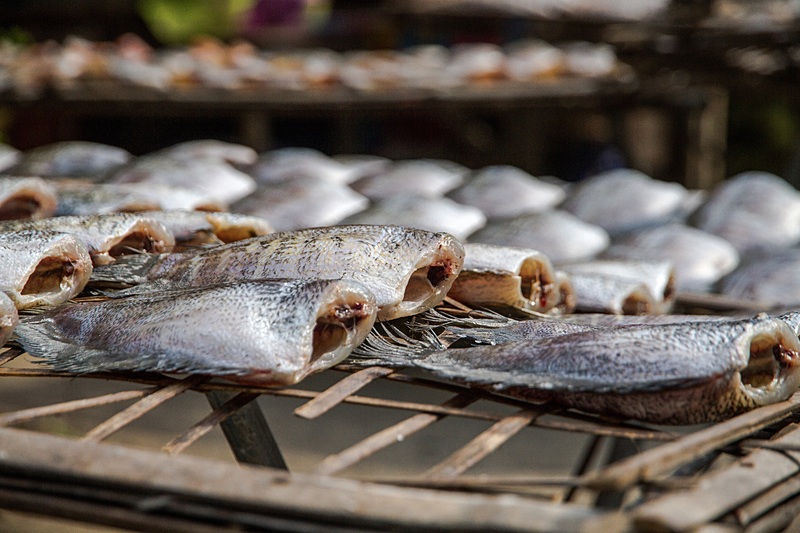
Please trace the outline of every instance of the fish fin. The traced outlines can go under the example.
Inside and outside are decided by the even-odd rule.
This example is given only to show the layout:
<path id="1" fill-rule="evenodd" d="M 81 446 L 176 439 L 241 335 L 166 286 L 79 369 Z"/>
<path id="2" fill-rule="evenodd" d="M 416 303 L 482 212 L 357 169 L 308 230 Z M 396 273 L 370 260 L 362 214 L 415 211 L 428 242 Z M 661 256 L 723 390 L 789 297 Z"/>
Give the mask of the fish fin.
<path id="1" fill-rule="evenodd" d="M 414 317 L 414 324 L 429 326 L 459 327 L 466 328 L 476 327 L 489 328 L 495 328 L 506 327 L 519 322 L 518 320 L 501 314 L 494 311 L 484 309 L 471 311 L 468 315 L 462 316 L 458 316 L 438 310 L 432 309 Z"/>
<path id="2" fill-rule="evenodd" d="M 220 375 L 245 375 L 249 370 L 241 368 L 215 367 L 199 364 L 198 360 L 189 356 L 153 354 L 123 353 L 91 348 L 69 343 L 59 338 L 59 334 L 46 317 L 32 316 L 18 325 L 15 331 L 14 343 L 20 346 L 34 358 L 35 363 L 45 365 L 55 370 L 79 374 L 112 371 L 155 372 L 181 372 Z"/>
<path id="3" fill-rule="evenodd" d="M 359 366 L 374 366 L 407 367 L 413 365 L 412 360 L 422 358 L 447 348 L 431 329 L 416 329 L 409 333 L 405 333 L 397 327 L 386 323 L 377 323 L 365 339 L 351 354 L 347 362 Z"/>
<path id="4" fill-rule="evenodd" d="M 94 268 L 88 285 L 94 288 L 125 288 L 145 282 L 147 272 L 163 258 L 164 254 L 135 253 L 120 257 L 114 262 L 107 265 L 100 265 Z"/>

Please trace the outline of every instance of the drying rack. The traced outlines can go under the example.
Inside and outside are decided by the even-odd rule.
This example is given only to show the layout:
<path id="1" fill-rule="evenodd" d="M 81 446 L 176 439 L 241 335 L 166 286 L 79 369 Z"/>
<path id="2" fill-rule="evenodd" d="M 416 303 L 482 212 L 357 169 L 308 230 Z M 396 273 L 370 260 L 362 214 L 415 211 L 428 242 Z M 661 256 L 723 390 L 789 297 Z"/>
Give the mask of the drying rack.
<path id="1" fill-rule="evenodd" d="M 343 364 L 323 373 L 324 385 L 308 380 L 289 388 L 273 389 L 234 384 L 202 376 L 112 373 L 75 375 L 32 365 L 18 348 L 6 347 L 0 355 L 0 384 L 18 380 L 107 381 L 112 391 L 0 413 L 0 508 L 149 531 L 279 530 L 284 531 L 599 531 L 790 531 L 800 508 L 800 395 L 711 426 L 659 427 L 607 419 L 440 382 L 422 374 L 375 366 L 361 369 Z M 279 398 L 293 401 L 292 420 L 316 421 L 348 408 L 378 416 L 378 429 L 354 436 L 346 414 L 336 428 L 351 441 L 333 453 L 323 453 L 301 472 L 288 471 L 283 453 L 258 403 Z M 110 437 L 187 394 L 208 407 L 199 419 L 168 420 L 172 435 L 168 442 L 143 448 L 140 442 L 108 442 Z M 65 437 L 41 421 L 101 409 L 112 411 L 87 431 Z M 434 457 L 411 464 L 374 466 L 376 457 L 387 457 L 413 439 L 430 439 Z M 481 468 L 509 447 L 526 460 L 549 454 L 566 466 L 559 473 L 531 463 L 527 467 Z M 237 462 L 194 456 L 190 448 L 220 426 Z M 466 433 L 450 429 L 437 433 L 433 430 L 449 423 L 451 428 L 468 425 Z M 555 447 L 541 432 L 568 439 Z M 313 438 L 319 444 L 329 438 L 321 431 Z"/>

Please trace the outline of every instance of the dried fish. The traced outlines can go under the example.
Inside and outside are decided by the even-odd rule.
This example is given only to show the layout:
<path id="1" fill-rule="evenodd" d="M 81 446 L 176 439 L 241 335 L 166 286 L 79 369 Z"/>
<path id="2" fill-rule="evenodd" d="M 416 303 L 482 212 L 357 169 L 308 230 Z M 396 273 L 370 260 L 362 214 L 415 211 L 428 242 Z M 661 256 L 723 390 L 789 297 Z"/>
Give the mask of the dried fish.
<path id="1" fill-rule="evenodd" d="M 607 248 L 610 242 L 607 232 L 598 226 L 583 221 L 563 210 L 550 210 L 508 219 L 498 219 L 491 221 L 482 229 L 468 236 L 469 242 L 514 246 L 537 250 L 545 254 L 555 264 L 592 258 Z"/>
<path id="2" fill-rule="evenodd" d="M 369 358 L 368 364 L 411 366 L 427 370 L 440 377 L 524 399 L 551 402 L 590 413 L 662 424 L 694 424 L 718 421 L 760 406 L 784 400 L 796 391 L 800 383 L 800 343 L 797 336 L 783 320 L 760 315 L 751 319 L 603 328 L 496 345 L 445 349 L 435 336 L 428 334 L 425 348 L 420 344 L 387 341 L 371 336 L 357 352 Z"/>
<path id="3" fill-rule="evenodd" d="M 88 248 L 94 266 L 114 262 L 118 256 L 145 251 L 153 253 L 168 252 L 174 247 L 175 241 L 173 236 L 160 222 L 140 215 L 123 213 L 91 216 L 75 216 L 55 217 L 37 220 L 0 222 L 0 233 L 36 230 L 59 232 L 73 235 Z"/>
<path id="4" fill-rule="evenodd" d="M 0 172 L 3 172 L 18 163 L 21 157 L 21 152 L 15 148 L 5 143 L 0 143 Z"/>
<path id="5" fill-rule="evenodd" d="M 0 290 L 10 297 L 17 309 L 21 310 L 39 306 L 55 306 L 79 294 L 88 283 L 92 270 L 92 262 L 86 246 L 76 237 L 68 234 L 45 231 L 0 232 Z M 0 308 L 0 316 L 5 316 L 4 312 Z"/>
<path id="6" fill-rule="evenodd" d="M 81 373 L 118 370 L 135 371 L 186 372 L 224 376 L 244 382 L 263 385 L 289 385 L 299 381 L 309 374 L 329 367 L 344 359 L 366 336 L 374 322 L 377 309 L 372 294 L 357 282 L 341 280 L 261 280 L 195 289 L 169 291 L 101 301 L 90 301 L 66 304 L 23 319 L 16 331 L 22 346 L 33 356 L 55 369 Z"/>
<path id="7" fill-rule="evenodd" d="M 202 193 L 208 198 L 227 205 L 247 196 L 256 189 L 256 183 L 250 176 L 221 161 L 212 159 L 177 159 L 161 154 L 138 157 L 132 164 L 113 172 L 106 181 L 110 183 L 135 183 L 191 189 Z"/>
<path id="8" fill-rule="evenodd" d="M 393 226 L 355 226 L 316 228 L 271 234 L 198 251 L 149 256 L 142 254 L 127 257 L 125 261 L 96 271 L 93 280 L 106 283 L 149 283 L 129 289 L 127 293 L 152 291 L 154 283 L 167 287 L 199 287 L 242 280 L 270 278 L 353 279 L 362 283 L 375 295 L 381 320 L 417 314 L 436 305 L 442 301 L 462 267 L 464 258 L 463 246 L 451 235 Z"/>
<path id="9" fill-rule="evenodd" d="M 616 169 L 596 175 L 583 181 L 574 188 L 562 207 L 583 220 L 601 226 L 612 235 L 617 235 L 628 231 L 685 219 L 687 213 L 682 209 L 690 194 L 683 185 L 655 180 L 643 173 L 632 169 Z"/>
<path id="10" fill-rule="evenodd" d="M 725 295 L 750 301 L 757 305 L 761 305 L 773 307 L 800 305 L 800 249 L 788 249 L 769 254 L 760 254 L 749 257 L 732 272 L 719 281 L 718 290 Z"/>
<path id="11" fill-rule="evenodd" d="M 11 337 L 18 323 L 19 318 L 17 309 L 9 297 L 5 294 L 0 292 L 0 345 L 4 345 Z"/>
<path id="12" fill-rule="evenodd" d="M 159 209 L 161 204 L 154 196 L 128 184 L 118 184 L 90 183 L 73 179 L 65 180 L 51 181 L 56 190 L 58 201 L 56 215 L 62 216 L 82 215 L 80 216 L 125 212 L 136 212 Z"/>
<path id="13" fill-rule="evenodd" d="M 256 192 L 231 206 L 231 210 L 235 212 L 260 217 L 269 220 L 276 230 L 283 231 L 337 224 L 348 216 L 361 211 L 366 208 L 369 202 L 366 198 L 344 185 L 333 183 L 320 178 L 304 177 L 297 177 L 273 184 L 260 186 Z"/>
<path id="14" fill-rule="evenodd" d="M 12 175 L 26 175 L 44 177 L 76 177 L 96 175 L 102 174 L 125 165 L 131 158 L 131 154 L 124 149 L 99 143 L 83 141 L 65 141 L 42 146 L 23 152 L 20 161 L 4 173 Z"/>
<path id="15" fill-rule="evenodd" d="M 350 184 L 353 189 L 374 201 L 386 199 L 401 195 L 410 195 L 437 198 L 462 184 L 465 176 L 468 172 L 467 168 L 449 161 L 421 159 L 395 162 L 386 172 L 369 177 L 363 178 Z"/>
<path id="16" fill-rule="evenodd" d="M 0 177 L 0 220 L 16 220 L 45 218 L 53 215 L 56 211 L 57 201 L 55 189 L 43 179 L 38 177 Z"/>
<path id="17" fill-rule="evenodd" d="M 447 195 L 457 202 L 479 208 L 490 219 L 516 216 L 546 210 L 554 207 L 565 198 L 565 192 L 561 187 L 538 179 L 524 171 L 512 166 L 501 165 L 487 167 L 478 171 L 461 186 Z"/>
<path id="18" fill-rule="evenodd" d="M 621 314 L 632 315 L 653 314 L 657 312 L 657 305 L 651 292 L 644 283 L 630 280 L 596 274 L 570 273 L 570 280 L 574 291 L 576 304 L 575 311 L 581 312 Z"/>
<path id="19" fill-rule="evenodd" d="M 449 233 L 459 239 L 463 239 L 485 225 L 487 219 L 480 210 L 476 208 L 459 204 L 447 198 L 430 198 L 418 196 L 397 196 L 376 202 L 366 209 L 342 220 L 341 224 L 387 224 L 411 227 L 431 231 Z"/>
<path id="20" fill-rule="evenodd" d="M 570 277 L 566 272 L 559 270 L 555 270 L 556 284 L 558 289 L 559 299 L 555 306 L 548 312 L 551 314 L 556 314 L 560 315 L 572 313 L 575 309 L 577 304 L 577 299 L 574 288 L 572 285 Z"/>
<path id="21" fill-rule="evenodd" d="M 268 152 L 260 157 L 249 171 L 259 184 L 275 184 L 288 179 L 299 178 L 309 178 L 341 185 L 349 183 L 360 176 L 356 168 L 339 162 L 318 151 L 308 148 L 285 148 Z"/>
<path id="22" fill-rule="evenodd" d="M 174 235 L 176 242 L 176 247 L 173 251 L 181 251 L 177 246 L 183 247 L 210 244 L 228 243 L 271 233 L 273 229 L 267 221 L 259 217 L 233 213 L 225 213 L 182 210 L 171 210 L 167 211 L 150 211 L 139 213 L 143 216 L 154 219 L 162 224 Z"/>
<path id="23" fill-rule="evenodd" d="M 448 292 L 448 296 L 472 307 L 505 307 L 520 308 L 545 313 L 560 301 L 555 273 L 549 259 L 545 255 L 533 250 L 513 247 L 472 243 L 468 243 L 464 245 L 465 253 L 464 266 Z"/>
<path id="24" fill-rule="evenodd" d="M 717 280 L 734 269 L 739 264 L 739 254 L 733 246 L 724 239 L 698 229 L 680 224 L 668 224 L 632 234 L 613 244 L 605 253 L 605 257 L 631 260 L 652 261 L 670 261 L 675 267 L 675 285 L 678 290 L 699 291 L 708 291 Z"/>
<path id="25" fill-rule="evenodd" d="M 622 310 L 627 306 L 618 303 L 626 299 L 614 298 L 606 303 L 617 301 L 609 307 L 602 303 L 604 298 L 595 298 L 605 292 L 600 286 L 610 289 L 615 285 L 615 280 L 635 285 L 643 284 L 651 294 L 645 301 L 649 302 L 646 314 L 669 312 L 675 300 L 675 275 L 672 263 L 664 261 L 593 260 L 588 262 L 562 264 L 561 268 L 572 277 L 577 299 L 577 309 L 586 312 L 612 312 L 618 314 L 644 314 L 640 312 L 627 313 Z M 592 280 L 597 280 L 597 285 L 593 287 Z M 617 284 L 616 287 L 622 288 L 623 284 Z M 588 304 L 593 299 L 595 304 Z M 596 287 L 597 291 L 592 290 Z"/>
<path id="26" fill-rule="evenodd" d="M 705 231 L 721 237 L 732 243 L 741 253 L 766 248 L 781 248 L 793 245 L 800 241 L 800 193 L 780 177 L 764 172 L 745 172 L 732 177 L 718 186 L 693 218 L 694 224 Z"/>

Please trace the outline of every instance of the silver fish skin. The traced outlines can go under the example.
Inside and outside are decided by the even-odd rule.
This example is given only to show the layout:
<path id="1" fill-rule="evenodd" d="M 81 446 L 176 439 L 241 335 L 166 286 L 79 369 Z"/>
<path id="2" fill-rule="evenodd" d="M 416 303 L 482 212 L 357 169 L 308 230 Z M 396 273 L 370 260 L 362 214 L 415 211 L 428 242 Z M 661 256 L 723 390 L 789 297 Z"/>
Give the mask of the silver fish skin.
<path id="1" fill-rule="evenodd" d="M 125 184 L 88 183 L 73 179 L 52 181 L 56 191 L 58 203 L 55 216 L 82 216 L 124 212 L 138 212 L 159 209 L 160 205 L 155 198 Z"/>
<path id="2" fill-rule="evenodd" d="M 265 385 L 288 385 L 296 383 L 309 374 L 332 366 L 344 359 L 367 335 L 374 322 L 377 309 L 372 295 L 359 282 L 343 280 L 260 280 L 196 289 L 171 291 L 102 301 L 70 303 L 23 319 L 16 331 L 20 343 L 30 354 L 55 369 L 79 373 L 120 370 L 131 371 L 186 372 L 225 376 L 247 383 Z"/>
<path id="3" fill-rule="evenodd" d="M 37 220 L 0 222 L 0 233 L 36 230 L 72 234 L 88 248 L 94 266 L 114 262 L 118 256 L 142 251 L 156 253 L 171 251 L 175 243 L 174 236 L 158 221 L 135 214 L 121 213 L 103 215 L 54 217 Z"/>
<path id="4" fill-rule="evenodd" d="M 103 174 L 126 164 L 132 158 L 131 154 L 124 149 L 99 143 L 83 141 L 65 141 L 45 145 L 23 152 L 20 161 L 4 173 L 14 175 L 26 175 L 44 177 L 78 177 Z"/>
<path id="5" fill-rule="evenodd" d="M 739 264 L 740 256 L 736 249 L 724 239 L 698 229 L 680 224 L 670 224 L 634 233 L 614 243 L 604 254 L 605 258 L 648 261 L 670 261 L 675 267 L 675 285 L 678 290 L 708 292 L 718 280 L 730 272 Z"/>
<path id="6" fill-rule="evenodd" d="M 37 177 L 0 177 L 0 220 L 18 220 L 46 218 L 53 215 L 57 208 L 57 197 L 55 189 L 44 179 Z"/>
<path id="7" fill-rule="evenodd" d="M 271 225 L 264 218 L 234 213 L 194 211 L 190 210 L 176 210 L 162 211 L 158 210 L 141 212 L 142 216 L 154 219 L 162 224 L 175 236 L 176 246 L 173 251 L 180 251 L 182 248 L 204 244 L 213 244 L 228 243 L 268 234 L 274 231 Z"/>
<path id="8" fill-rule="evenodd" d="M 168 286 L 195 287 L 253 279 L 276 278 L 331 279 L 353 279 L 363 284 L 375 295 L 379 308 L 378 319 L 385 320 L 421 313 L 442 301 L 463 266 L 464 250 L 460 242 L 450 235 L 394 226 L 360 226 L 356 225 L 308 229 L 270 234 L 194 252 L 175 253 L 162 256 L 140 256 L 126 258 L 126 264 L 113 265 L 95 279 L 106 282 L 118 281 L 143 284 L 127 290 L 123 294 L 151 291 L 154 283 Z"/>
<path id="9" fill-rule="evenodd" d="M 505 219 L 496 219 L 491 221 L 483 228 L 467 237 L 468 241 L 482 243 L 521 247 L 537 250 L 545 254 L 556 265 L 563 262 L 590 259 L 604 251 L 610 245 L 610 238 L 607 232 L 600 227 L 583 221 L 568 212 L 556 209 Z"/>
<path id="10" fill-rule="evenodd" d="M 560 301 L 555 273 L 549 259 L 543 254 L 534 250 L 512 247 L 474 243 L 468 243 L 464 245 L 466 255 L 463 268 L 450 289 L 448 296 L 474 308 L 481 307 L 505 307 L 520 308 L 545 313 Z"/>
<path id="11" fill-rule="evenodd" d="M 0 143 L 0 172 L 3 172 L 18 163 L 21 157 L 21 151 L 5 143 Z"/>
<path id="12" fill-rule="evenodd" d="M 463 185 L 448 193 L 448 197 L 462 204 L 477 207 L 490 219 L 512 217 L 551 209 L 563 201 L 566 195 L 561 187 L 541 180 L 516 167 L 502 165 L 486 167 L 475 172 Z"/>
<path id="13" fill-rule="evenodd" d="M 575 312 L 622 314 L 629 315 L 657 314 L 657 304 L 651 292 L 644 283 L 599 274 L 569 273 L 570 279 L 575 296 L 576 303 Z"/>
<path id="14" fill-rule="evenodd" d="M 800 242 L 800 193 L 786 181 L 776 175 L 764 172 L 745 172 L 734 176 L 723 182 L 713 191 L 705 203 L 692 218 L 695 225 L 703 230 L 721 237 L 730 242 L 742 253 L 764 249 L 783 248 Z"/>
<path id="15" fill-rule="evenodd" d="M 12 300 L 4 293 L 0 292 L 0 345 L 5 345 L 6 342 L 10 340 L 19 321 L 18 311 Z"/>
<path id="16" fill-rule="evenodd" d="M 16 232 L 0 233 L 0 290 L 10 297 L 17 309 L 21 310 L 43 306 L 54 306 L 64 302 L 80 293 L 89 281 L 92 270 L 91 258 L 84 244 L 73 235 L 44 231 L 22 231 Z"/>
<path id="17" fill-rule="evenodd" d="M 386 172 L 393 164 L 392 160 L 381 156 L 362 154 L 340 154 L 333 157 L 333 160 L 343 165 L 349 169 L 352 174 L 353 178 L 350 182 L 354 182 L 360 179 L 375 176 Z"/>
<path id="18" fill-rule="evenodd" d="M 688 189 L 677 183 L 672 183 L 656 180 L 641 172 L 631 169 L 616 169 L 590 177 L 578 184 L 571 192 L 561 207 L 583 220 L 601 226 L 613 236 L 632 230 L 686 219 L 682 208 L 689 195 Z"/>
<path id="19" fill-rule="evenodd" d="M 248 171 L 256 180 L 260 184 L 275 184 L 289 179 L 306 178 L 321 180 L 334 184 L 345 185 L 356 179 L 359 175 L 357 169 L 334 160 L 321 152 L 310 148 L 285 148 L 270 151 L 260 156 L 258 160 Z"/>
<path id="20" fill-rule="evenodd" d="M 261 186 L 252 194 L 231 206 L 233 212 L 261 217 L 268 220 L 278 232 L 337 224 L 347 217 L 365 209 L 369 203 L 368 199 L 344 185 L 330 182 L 319 178 L 305 177 L 296 177 L 274 184 Z"/>
<path id="21" fill-rule="evenodd" d="M 438 198 L 462 184 L 465 176 L 469 172 L 466 168 L 451 162 L 420 159 L 419 160 L 397 161 L 385 172 L 371 177 L 367 177 L 350 184 L 353 189 L 374 201 L 386 199 L 401 195 L 407 196 L 411 195 Z"/>
<path id="22" fill-rule="evenodd" d="M 209 159 L 221 161 L 233 165 L 253 165 L 258 158 L 258 154 L 253 148 L 240 144 L 226 142 L 214 139 L 200 139 L 180 143 L 170 146 L 156 152 L 175 159 Z"/>
<path id="23" fill-rule="evenodd" d="M 375 202 L 370 207 L 343 220 L 341 224 L 376 224 L 406 226 L 434 232 L 446 232 L 462 240 L 486 224 L 486 218 L 480 210 L 474 207 L 462 205 L 447 198 L 431 198 L 420 196 L 404 196 L 400 195 Z"/>
<path id="24" fill-rule="evenodd" d="M 247 196 L 256 189 L 256 182 L 248 175 L 219 160 L 198 158 L 194 159 L 177 159 L 161 154 L 151 154 L 151 155 L 139 157 L 130 164 L 112 173 L 107 179 L 106 183 L 135 183 L 191 189 L 202 193 L 207 197 L 225 205 L 228 205 Z"/>
<path id="25" fill-rule="evenodd" d="M 569 275 L 597 276 L 601 278 L 609 278 L 644 284 L 650 293 L 653 304 L 652 313 L 656 314 L 669 312 L 675 302 L 675 275 L 674 268 L 670 262 L 666 261 L 596 260 L 563 264 L 559 267 Z M 579 309 L 581 307 L 580 296 L 577 296 Z"/>
<path id="26" fill-rule="evenodd" d="M 732 272 L 720 280 L 718 287 L 719 292 L 727 296 L 745 300 L 752 301 L 754 306 L 763 306 L 769 308 L 800 305 L 800 249 L 788 249 L 772 253 L 754 254 L 741 264 Z"/>
<path id="27" fill-rule="evenodd" d="M 800 384 L 800 341 L 785 321 L 761 315 L 751 319 L 605 328 L 531 340 L 524 340 L 497 345 L 455 349 L 431 348 L 428 353 L 378 352 L 374 354 L 379 364 L 416 367 L 427 370 L 443 378 L 533 401 L 547 401 L 591 413 L 659 424 L 695 424 L 719 421 L 760 406 L 785 400 L 795 392 Z"/>

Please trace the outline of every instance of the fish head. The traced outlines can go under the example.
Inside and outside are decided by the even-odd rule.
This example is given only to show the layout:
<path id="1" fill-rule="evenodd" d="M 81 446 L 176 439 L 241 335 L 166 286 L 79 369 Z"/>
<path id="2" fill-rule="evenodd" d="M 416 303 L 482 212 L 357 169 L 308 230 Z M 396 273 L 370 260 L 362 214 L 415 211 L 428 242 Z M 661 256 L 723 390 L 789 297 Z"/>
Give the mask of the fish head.
<path id="1" fill-rule="evenodd" d="M 431 246 L 420 257 L 406 281 L 402 300 L 395 304 L 382 307 L 378 315 L 378 320 L 387 320 L 420 313 L 441 303 L 463 267 L 465 254 L 463 245 L 454 237 L 446 233 L 439 233 Z"/>
<path id="2" fill-rule="evenodd" d="M 753 335 L 749 337 L 748 355 L 746 366 L 738 370 L 739 388 L 745 401 L 754 406 L 759 406 L 785 400 L 800 387 L 800 341 L 795 333 L 781 320 L 768 319 L 758 321 Z"/>

